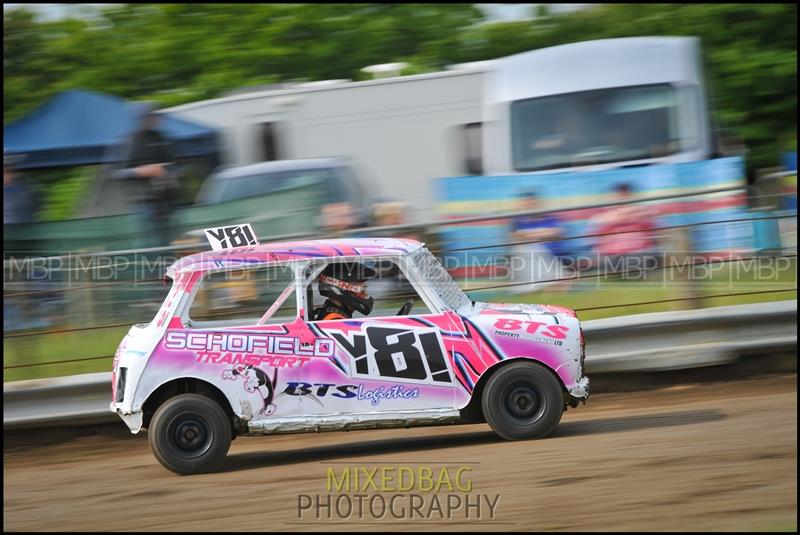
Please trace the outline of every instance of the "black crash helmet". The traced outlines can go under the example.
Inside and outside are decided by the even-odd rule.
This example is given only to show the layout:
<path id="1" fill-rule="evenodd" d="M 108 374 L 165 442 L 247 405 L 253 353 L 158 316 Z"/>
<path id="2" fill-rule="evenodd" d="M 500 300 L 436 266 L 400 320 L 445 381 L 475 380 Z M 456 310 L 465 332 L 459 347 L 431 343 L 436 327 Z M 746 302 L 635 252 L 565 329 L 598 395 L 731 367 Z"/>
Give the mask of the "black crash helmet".
<path id="1" fill-rule="evenodd" d="M 367 294 L 365 280 L 375 277 L 376 271 L 360 263 L 334 263 L 327 266 L 320 276 L 318 288 L 321 295 L 335 300 L 351 311 L 357 311 L 364 315 L 370 314 L 373 308 L 374 299 Z"/>

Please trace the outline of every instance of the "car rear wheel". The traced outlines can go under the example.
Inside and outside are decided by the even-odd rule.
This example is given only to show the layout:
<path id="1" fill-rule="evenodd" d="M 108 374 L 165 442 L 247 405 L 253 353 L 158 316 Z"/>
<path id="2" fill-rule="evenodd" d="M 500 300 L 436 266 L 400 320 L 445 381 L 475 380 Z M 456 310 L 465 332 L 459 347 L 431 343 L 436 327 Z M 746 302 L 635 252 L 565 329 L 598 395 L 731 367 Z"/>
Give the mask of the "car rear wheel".
<path id="1" fill-rule="evenodd" d="M 225 412 L 213 399 L 197 394 L 182 394 L 168 400 L 160 406 L 153 416 L 148 432 L 149 441 L 156 459 L 169 470 L 182 475 L 204 472 L 217 466 L 225 457 L 229 449 L 232 438 L 231 424 Z"/>
<path id="2" fill-rule="evenodd" d="M 564 410 L 564 404 L 561 385 L 551 372 L 540 365 L 532 362 L 516 362 L 503 367 L 489 378 L 481 400 L 484 416 L 491 427 L 500 437 L 510 440 L 541 438 L 548 435 L 557 427 Z"/>

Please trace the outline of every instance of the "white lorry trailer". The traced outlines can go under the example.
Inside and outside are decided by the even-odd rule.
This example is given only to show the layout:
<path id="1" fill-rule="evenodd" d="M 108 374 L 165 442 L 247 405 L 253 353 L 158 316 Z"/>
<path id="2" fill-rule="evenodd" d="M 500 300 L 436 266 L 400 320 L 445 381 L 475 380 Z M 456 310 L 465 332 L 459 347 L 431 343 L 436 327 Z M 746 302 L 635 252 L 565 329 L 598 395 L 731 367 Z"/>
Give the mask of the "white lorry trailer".
<path id="1" fill-rule="evenodd" d="M 715 150 L 697 37 L 638 37 L 581 42 L 537 50 L 486 62 L 456 66 L 444 72 L 354 82 L 333 80 L 242 94 L 178 106 L 164 111 L 219 128 L 223 133 L 224 164 L 241 165 L 267 160 L 342 156 L 351 157 L 365 180 L 372 184 L 374 195 L 402 200 L 410 206 L 409 218 L 413 223 L 435 219 L 436 196 L 433 178 L 448 176 L 551 173 L 555 170 L 590 171 L 628 166 L 708 160 Z M 547 130 L 560 128 L 581 138 L 566 157 L 547 150 Z"/>

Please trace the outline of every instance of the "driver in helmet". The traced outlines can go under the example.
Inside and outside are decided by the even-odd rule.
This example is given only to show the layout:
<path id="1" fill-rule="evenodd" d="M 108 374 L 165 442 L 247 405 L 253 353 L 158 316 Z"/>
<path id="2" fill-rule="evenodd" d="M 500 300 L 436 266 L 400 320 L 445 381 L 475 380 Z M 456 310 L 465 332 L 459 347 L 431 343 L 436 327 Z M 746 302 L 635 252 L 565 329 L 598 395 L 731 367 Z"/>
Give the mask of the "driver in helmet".
<path id="1" fill-rule="evenodd" d="M 376 272 L 370 268 L 358 263 L 336 263 L 328 265 L 320 275 L 318 281 L 318 288 L 321 295 L 327 298 L 324 304 L 314 310 L 313 321 L 341 319 L 351 319 L 353 312 L 357 311 L 366 316 L 370 314 L 373 308 L 374 300 L 368 294 L 366 290 L 366 280 L 375 276 Z"/>

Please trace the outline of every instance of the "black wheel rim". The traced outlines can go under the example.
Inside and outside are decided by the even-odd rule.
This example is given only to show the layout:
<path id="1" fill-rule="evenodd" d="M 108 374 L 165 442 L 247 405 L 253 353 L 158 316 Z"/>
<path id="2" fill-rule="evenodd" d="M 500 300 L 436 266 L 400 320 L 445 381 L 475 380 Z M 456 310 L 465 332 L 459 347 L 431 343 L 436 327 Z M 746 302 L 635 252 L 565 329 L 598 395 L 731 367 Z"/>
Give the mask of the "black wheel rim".
<path id="1" fill-rule="evenodd" d="M 524 381 L 516 381 L 507 385 L 503 390 L 501 394 L 504 409 L 507 415 L 518 423 L 528 424 L 534 422 L 540 418 L 544 412 L 546 407 L 546 398 L 531 384 Z"/>
<path id="2" fill-rule="evenodd" d="M 213 441 L 213 431 L 208 420 L 204 415 L 197 413 L 183 413 L 173 417 L 166 429 L 167 443 L 174 454 L 185 459 L 194 459 L 200 457 L 208 451 Z"/>

